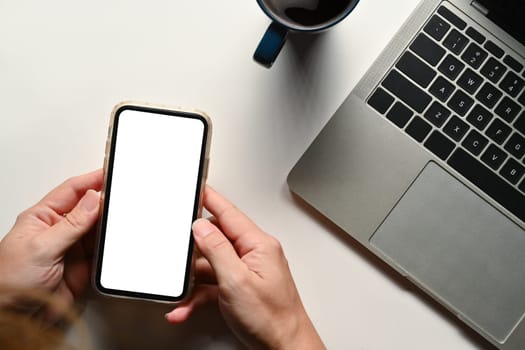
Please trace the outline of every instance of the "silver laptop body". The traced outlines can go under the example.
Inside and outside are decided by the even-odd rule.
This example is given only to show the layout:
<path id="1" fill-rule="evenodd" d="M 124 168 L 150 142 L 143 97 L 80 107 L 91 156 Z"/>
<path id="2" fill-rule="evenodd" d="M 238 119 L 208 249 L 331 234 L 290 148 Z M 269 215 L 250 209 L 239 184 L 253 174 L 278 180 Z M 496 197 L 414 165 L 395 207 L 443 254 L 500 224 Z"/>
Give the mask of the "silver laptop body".
<path id="1" fill-rule="evenodd" d="M 288 182 L 290 190 L 312 206 L 500 349 L 525 349 L 525 166 L 525 86 L 525 46 L 514 36 L 503 30 L 493 21 L 487 4 L 468 0 L 424 0 L 410 17 L 289 173 Z"/>

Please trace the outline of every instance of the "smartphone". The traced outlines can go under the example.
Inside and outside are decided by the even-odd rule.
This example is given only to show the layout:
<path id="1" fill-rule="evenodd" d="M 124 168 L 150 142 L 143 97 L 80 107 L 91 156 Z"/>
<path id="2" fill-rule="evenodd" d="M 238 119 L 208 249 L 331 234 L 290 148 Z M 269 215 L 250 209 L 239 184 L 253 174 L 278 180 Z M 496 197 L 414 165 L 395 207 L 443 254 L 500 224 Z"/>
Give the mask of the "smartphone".
<path id="1" fill-rule="evenodd" d="M 102 204 L 99 228 L 94 287 L 101 293 L 111 296 L 143 299 L 167 302 L 179 302 L 189 294 L 191 279 L 193 241 L 191 227 L 194 220 L 200 216 L 201 207 L 200 203 L 207 173 L 211 132 L 211 121 L 204 113 L 130 102 L 117 105 L 112 112 L 108 135 L 104 165 L 104 183 L 101 198 Z"/>

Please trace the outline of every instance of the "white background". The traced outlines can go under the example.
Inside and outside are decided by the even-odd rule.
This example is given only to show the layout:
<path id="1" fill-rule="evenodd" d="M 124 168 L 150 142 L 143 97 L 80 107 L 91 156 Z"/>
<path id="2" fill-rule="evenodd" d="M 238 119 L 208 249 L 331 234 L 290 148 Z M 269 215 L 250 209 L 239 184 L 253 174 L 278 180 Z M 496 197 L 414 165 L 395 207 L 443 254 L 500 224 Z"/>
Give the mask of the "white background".
<path id="1" fill-rule="evenodd" d="M 1 106 L 0 149 L 2 209 L 0 213 L 0 232 L 7 232 L 19 212 L 29 206 L 67 177 L 92 170 L 102 165 L 108 120 L 111 109 L 119 101 L 133 99 L 202 109 L 211 116 L 214 126 L 208 182 L 282 242 L 305 306 L 329 349 L 474 349 L 490 348 L 446 312 L 418 292 L 350 238 L 292 197 L 285 182 L 288 172 L 390 39 L 416 6 L 417 0 L 362 0 L 350 16 L 329 32 L 310 37 L 291 36 L 272 69 L 265 69 L 252 61 L 252 53 L 269 22 L 254 0 L 176 0 L 50 1 L 4 0 L 0 3 L 0 96 Z M 99 349 L 230 349 L 239 347 L 214 307 L 204 309 L 183 326 L 166 325 L 162 315 L 171 307 L 117 300 L 103 301 L 98 299 L 89 301 L 85 316 Z"/>
<path id="2" fill-rule="evenodd" d="M 175 297 L 181 296 L 184 286 L 197 184 L 204 131 L 204 125 L 201 120 L 142 112 L 128 109 L 119 114 L 117 123 L 114 127 L 117 131 L 113 161 L 113 168 L 109 198 L 100 283 L 105 288 Z"/>

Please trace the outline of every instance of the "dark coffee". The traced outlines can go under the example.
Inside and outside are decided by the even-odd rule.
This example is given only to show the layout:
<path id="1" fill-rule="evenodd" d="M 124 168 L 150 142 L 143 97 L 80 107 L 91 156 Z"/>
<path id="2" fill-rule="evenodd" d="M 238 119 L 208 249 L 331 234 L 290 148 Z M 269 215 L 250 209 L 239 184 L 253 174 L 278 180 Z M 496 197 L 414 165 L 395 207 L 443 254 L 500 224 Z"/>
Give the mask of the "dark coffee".
<path id="1" fill-rule="evenodd" d="M 276 15 L 290 22 L 303 26 L 317 26 L 337 18 L 342 15 L 345 11 L 355 0 L 274 0 L 268 2 Z"/>

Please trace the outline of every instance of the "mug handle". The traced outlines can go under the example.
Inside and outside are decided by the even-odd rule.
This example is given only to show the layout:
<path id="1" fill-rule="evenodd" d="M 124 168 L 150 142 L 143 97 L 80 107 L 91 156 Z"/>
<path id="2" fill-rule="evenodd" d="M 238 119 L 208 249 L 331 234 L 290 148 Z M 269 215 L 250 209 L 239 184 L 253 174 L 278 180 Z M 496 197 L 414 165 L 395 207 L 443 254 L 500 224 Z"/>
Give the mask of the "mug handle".
<path id="1" fill-rule="evenodd" d="M 272 22 L 266 31 L 258 45 L 253 56 L 254 60 L 267 68 L 270 68 L 274 62 L 282 48 L 285 42 L 287 36 L 288 30 L 283 26 L 275 22 Z"/>

